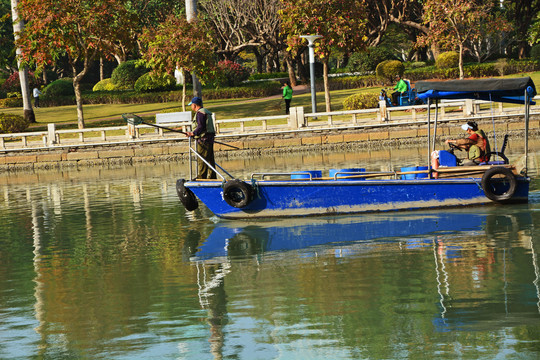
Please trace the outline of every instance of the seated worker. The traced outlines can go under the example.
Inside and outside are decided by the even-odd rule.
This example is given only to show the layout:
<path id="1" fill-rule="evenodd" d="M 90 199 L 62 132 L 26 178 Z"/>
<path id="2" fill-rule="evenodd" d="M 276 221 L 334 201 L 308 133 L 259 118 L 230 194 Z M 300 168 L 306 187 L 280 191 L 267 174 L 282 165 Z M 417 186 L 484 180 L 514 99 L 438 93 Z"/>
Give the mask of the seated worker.
<path id="1" fill-rule="evenodd" d="M 477 165 L 483 162 L 487 162 L 489 160 L 487 155 L 490 151 L 490 145 L 486 135 L 483 131 L 478 129 L 478 125 L 474 121 L 470 121 L 460 127 L 470 135 L 469 137 L 455 140 L 446 140 L 446 144 L 454 144 L 460 148 L 468 151 L 468 155 L 467 160 L 462 161 L 461 165 L 468 166 Z"/>
<path id="2" fill-rule="evenodd" d="M 395 92 L 392 93 L 392 102 L 394 106 L 398 106 L 399 104 L 399 98 L 401 94 L 407 91 L 408 91 L 408 86 L 406 82 L 402 79 L 400 75 L 396 75 L 397 83 L 394 88 Z"/>

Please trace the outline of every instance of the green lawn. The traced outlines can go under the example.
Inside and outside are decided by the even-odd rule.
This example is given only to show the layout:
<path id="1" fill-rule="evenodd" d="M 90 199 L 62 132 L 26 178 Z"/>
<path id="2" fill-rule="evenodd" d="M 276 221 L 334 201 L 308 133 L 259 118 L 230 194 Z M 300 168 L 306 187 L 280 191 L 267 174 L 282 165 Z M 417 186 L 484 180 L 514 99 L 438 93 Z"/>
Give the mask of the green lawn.
<path id="1" fill-rule="evenodd" d="M 120 116 L 124 113 L 133 113 L 141 115 L 147 120 L 153 120 L 153 114 L 161 112 L 182 111 L 180 102 L 170 102 L 169 103 L 133 104 L 83 105 L 86 127 L 95 127 L 124 125 L 125 121 Z M 214 112 L 218 119 L 227 119 L 279 115 L 284 114 L 284 104 L 282 98 L 276 99 L 260 99 L 209 100 L 205 102 L 205 107 Z M 28 131 L 44 130 L 47 123 L 57 123 L 59 128 L 76 128 L 77 116 L 75 105 L 47 108 L 34 108 L 37 123 L 32 125 Z M 367 88 L 332 91 L 331 95 L 332 111 L 338 111 L 343 109 L 343 101 L 349 96 L 360 92 L 373 93 L 378 93 L 382 87 Z M 303 106 L 307 112 L 311 112 L 311 96 L 309 92 L 304 94 L 294 95 L 291 106 Z M 325 105 L 324 92 L 317 92 L 317 111 L 325 111 Z M 540 82 L 540 72 L 529 73 L 509 76 L 507 77 L 530 76 L 536 84 Z M 0 113 L 12 113 L 22 115 L 22 108 L 12 108 L 8 109 L 0 109 Z"/>

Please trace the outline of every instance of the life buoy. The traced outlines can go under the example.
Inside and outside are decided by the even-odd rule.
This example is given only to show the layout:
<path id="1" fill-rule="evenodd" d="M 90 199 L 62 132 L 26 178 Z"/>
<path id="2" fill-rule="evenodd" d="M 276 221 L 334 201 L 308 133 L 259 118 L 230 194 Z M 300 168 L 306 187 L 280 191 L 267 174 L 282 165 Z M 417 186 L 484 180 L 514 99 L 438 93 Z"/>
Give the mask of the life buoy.
<path id="1" fill-rule="evenodd" d="M 184 206 L 188 211 L 192 211 L 198 208 L 198 202 L 196 197 L 192 191 L 184 186 L 185 179 L 179 179 L 176 183 L 177 194 L 180 200 Z"/>
<path id="2" fill-rule="evenodd" d="M 223 188 L 223 199 L 231 206 L 238 208 L 242 208 L 248 205 L 252 201 L 253 197 L 253 190 L 252 186 L 240 180 L 234 179 L 226 182 Z"/>
<path id="3" fill-rule="evenodd" d="M 487 170 L 484 174 L 481 181 L 481 185 L 487 198 L 496 202 L 504 202 L 512 198 L 516 190 L 517 185 L 517 181 L 514 175 L 510 169 L 503 167 L 495 167 Z M 494 178 L 495 176 L 499 177 Z"/>

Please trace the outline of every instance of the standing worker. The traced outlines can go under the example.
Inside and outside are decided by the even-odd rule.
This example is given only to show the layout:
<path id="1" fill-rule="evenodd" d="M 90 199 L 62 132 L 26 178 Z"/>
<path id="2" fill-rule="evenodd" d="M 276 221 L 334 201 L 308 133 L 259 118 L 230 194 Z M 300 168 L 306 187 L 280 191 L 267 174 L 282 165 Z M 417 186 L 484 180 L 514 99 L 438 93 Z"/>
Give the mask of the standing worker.
<path id="1" fill-rule="evenodd" d="M 291 86 L 289 81 L 286 81 L 283 90 L 283 97 L 285 101 L 285 112 L 287 115 L 289 114 L 291 101 L 292 100 L 293 90 Z"/>
<path id="2" fill-rule="evenodd" d="M 199 157 L 197 159 L 198 168 L 197 179 L 216 179 L 216 173 L 211 169 L 215 167 L 214 151 L 213 149 L 215 133 L 215 128 L 212 113 L 203 107 L 202 99 L 198 97 L 194 97 L 188 105 L 190 105 L 195 114 L 192 128 L 195 129 L 191 132 L 186 132 L 186 136 L 193 137 L 197 142 L 197 153 L 206 160 L 207 164 Z"/>
<path id="3" fill-rule="evenodd" d="M 34 103 L 34 107 L 38 108 L 39 107 L 39 96 L 42 94 L 40 90 L 36 87 L 33 90 Z"/>

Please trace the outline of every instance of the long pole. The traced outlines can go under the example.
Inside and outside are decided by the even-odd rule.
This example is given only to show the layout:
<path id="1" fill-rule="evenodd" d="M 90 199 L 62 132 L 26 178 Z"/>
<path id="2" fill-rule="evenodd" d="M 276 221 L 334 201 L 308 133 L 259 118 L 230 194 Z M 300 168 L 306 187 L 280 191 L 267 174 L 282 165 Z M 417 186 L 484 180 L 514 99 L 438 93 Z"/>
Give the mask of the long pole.
<path id="1" fill-rule="evenodd" d="M 525 119 L 525 151 L 524 162 L 525 160 L 524 176 L 527 176 L 528 168 L 528 146 L 529 124 L 529 107 L 530 109 L 529 102 L 529 95 L 527 91 L 527 89 L 526 88 L 524 93 L 525 107 L 525 115 L 524 113 Z"/>

